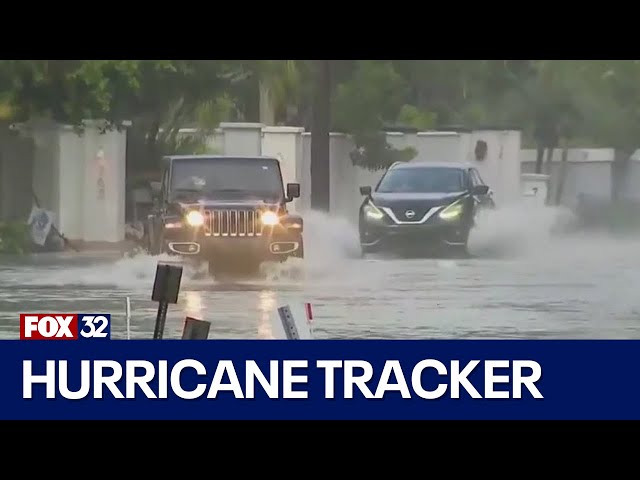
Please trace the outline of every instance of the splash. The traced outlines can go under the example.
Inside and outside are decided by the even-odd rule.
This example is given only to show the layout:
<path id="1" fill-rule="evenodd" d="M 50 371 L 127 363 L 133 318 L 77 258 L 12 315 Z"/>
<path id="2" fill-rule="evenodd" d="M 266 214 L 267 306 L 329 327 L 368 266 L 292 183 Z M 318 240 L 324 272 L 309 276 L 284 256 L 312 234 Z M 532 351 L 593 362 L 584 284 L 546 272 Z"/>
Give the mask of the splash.
<path id="1" fill-rule="evenodd" d="M 153 256 L 142 253 L 137 253 L 112 261 L 88 257 L 84 266 L 79 266 L 74 262 L 66 266 L 64 257 L 54 264 L 45 268 L 39 267 L 35 276 L 33 269 L 24 267 L 11 272 L 11 282 L 29 286 L 66 286 L 118 287 L 133 290 L 149 290 L 153 283 L 158 262 L 175 262 L 176 260 L 167 255 Z M 183 281 L 196 282 L 202 278 L 202 273 L 191 265 L 184 264 Z"/>
<path id="2" fill-rule="evenodd" d="M 553 241 L 553 231 L 559 220 L 565 216 L 566 212 L 554 208 L 542 207 L 535 207 L 518 204 L 483 212 L 478 216 L 477 225 L 472 231 L 469 241 L 469 250 L 474 256 L 485 257 L 499 257 L 523 255 L 532 252 Z"/>
<path id="3" fill-rule="evenodd" d="M 22 265 L 4 274 L 10 277 L 3 279 L 9 282 L 37 287 L 52 286 L 66 286 L 117 287 L 132 290 L 149 290 L 153 283 L 158 262 L 180 262 L 184 267 L 182 285 L 188 287 L 210 287 L 215 284 L 227 284 L 230 280 L 226 278 L 222 280 L 210 278 L 207 273 L 207 264 L 202 264 L 199 268 L 189 262 L 181 262 L 175 257 L 167 255 L 154 256 L 138 251 L 116 260 L 80 255 L 64 255 L 28 266 Z M 348 267 L 344 266 L 345 260 L 359 257 L 359 246 L 356 228 L 346 220 L 317 212 L 309 212 L 304 215 L 305 221 L 305 259 L 290 259 L 282 263 L 264 264 L 257 278 L 235 278 L 232 283 L 265 283 L 298 284 L 305 281 L 332 277 Z"/>
<path id="4" fill-rule="evenodd" d="M 639 241 L 632 239 L 620 239 L 608 234 L 579 230 L 578 220 L 570 210 L 564 207 L 533 206 L 524 204 L 516 204 L 483 213 L 478 219 L 478 225 L 472 232 L 469 241 L 469 251 L 475 258 L 492 258 L 542 260 L 549 262 L 607 261 L 613 249 L 637 249 Z"/>
<path id="5" fill-rule="evenodd" d="M 274 281 L 290 280 L 301 281 L 305 279 L 320 279 L 333 276 L 345 269 L 345 261 L 361 257 L 357 228 L 346 219 L 315 211 L 304 212 L 305 229 L 304 233 L 305 259 L 290 259 L 280 264 L 270 264 L 264 266 L 262 273 L 267 280 Z"/>

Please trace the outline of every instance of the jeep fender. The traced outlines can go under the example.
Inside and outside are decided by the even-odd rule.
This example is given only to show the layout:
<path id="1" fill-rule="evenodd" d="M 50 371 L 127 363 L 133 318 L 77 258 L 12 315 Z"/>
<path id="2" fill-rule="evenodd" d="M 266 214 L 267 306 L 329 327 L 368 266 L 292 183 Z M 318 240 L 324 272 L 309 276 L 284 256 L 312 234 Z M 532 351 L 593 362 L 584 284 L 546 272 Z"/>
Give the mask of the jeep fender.
<path id="1" fill-rule="evenodd" d="M 304 221 L 301 215 L 293 214 L 285 214 L 281 219 L 281 224 L 289 229 L 291 227 L 295 225 L 299 225 L 298 229 L 301 234 L 304 229 Z"/>

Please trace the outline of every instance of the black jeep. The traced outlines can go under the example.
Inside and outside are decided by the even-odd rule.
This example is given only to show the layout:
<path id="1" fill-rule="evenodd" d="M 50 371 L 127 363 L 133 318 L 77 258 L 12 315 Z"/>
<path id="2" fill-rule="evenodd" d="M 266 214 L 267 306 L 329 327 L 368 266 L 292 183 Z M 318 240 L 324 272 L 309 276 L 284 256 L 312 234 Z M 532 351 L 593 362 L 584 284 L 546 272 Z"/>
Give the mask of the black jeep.
<path id="1" fill-rule="evenodd" d="M 279 160 L 268 157 L 199 156 L 173 156 L 164 158 L 162 180 L 154 187 L 156 202 L 145 227 L 145 237 L 149 252 L 155 255 L 166 253 L 208 262 L 210 274 L 220 271 L 256 271 L 264 261 L 283 261 L 289 257 L 304 258 L 303 218 L 287 211 L 286 204 L 300 196 L 300 186 L 296 183 L 288 183 L 285 194 Z"/>

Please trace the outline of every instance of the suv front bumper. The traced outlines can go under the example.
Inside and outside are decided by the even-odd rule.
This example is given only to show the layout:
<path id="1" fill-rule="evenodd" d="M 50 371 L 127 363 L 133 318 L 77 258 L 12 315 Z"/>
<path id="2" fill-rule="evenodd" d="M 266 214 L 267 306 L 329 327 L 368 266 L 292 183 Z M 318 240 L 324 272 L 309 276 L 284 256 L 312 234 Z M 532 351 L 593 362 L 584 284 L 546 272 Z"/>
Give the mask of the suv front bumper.
<path id="1" fill-rule="evenodd" d="M 416 225 L 366 225 L 361 227 L 360 236 L 360 242 L 363 247 L 370 251 L 388 249 L 417 247 L 460 246 L 466 245 L 470 228 L 461 223 L 454 224 Z"/>

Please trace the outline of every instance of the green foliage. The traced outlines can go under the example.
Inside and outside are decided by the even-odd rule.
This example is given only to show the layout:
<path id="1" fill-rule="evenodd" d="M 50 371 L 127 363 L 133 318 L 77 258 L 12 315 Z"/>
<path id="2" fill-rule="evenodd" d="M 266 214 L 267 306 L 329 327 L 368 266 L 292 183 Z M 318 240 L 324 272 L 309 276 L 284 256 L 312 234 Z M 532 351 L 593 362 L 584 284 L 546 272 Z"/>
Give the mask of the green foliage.
<path id="1" fill-rule="evenodd" d="M 0 253 L 5 254 L 23 254 L 29 251 L 31 244 L 28 225 L 21 222 L 12 222 L 10 223 L 0 223 Z"/>
<path id="2" fill-rule="evenodd" d="M 425 117 L 420 119 L 418 110 L 411 111 L 404 103 L 406 84 L 404 80 L 395 70 L 392 63 L 387 61 L 358 60 L 355 65 L 354 71 L 348 81 L 339 84 L 333 102 L 333 112 L 334 126 L 339 130 L 352 134 L 355 145 L 351 158 L 354 165 L 374 170 L 385 168 L 398 161 L 407 161 L 415 156 L 415 150 L 411 149 L 397 150 L 387 143 L 385 134 L 381 133 L 384 126 L 395 122 L 402 112 L 406 118 L 414 113 L 413 121 L 424 121 Z"/>
<path id="3" fill-rule="evenodd" d="M 523 127 L 525 135 L 524 142 L 533 146 L 551 147 L 563 141 L 573 145 L 578 138 L 591 145 L 611 146 L 631 153 L 636 149 L 640 135 L 640 61 L 631 60 L 332 60 L 332 129 L 351 134 L 357 146 L 352 158 L 355 164 L 374 169 L 411 158 L 412 151 L 399 151 L 391 147 L 380 133 L 384 126 L 409 126 L 422 130 L 455 124 L 476 127 L 484 125 Z M 133 123 L 130 133 L 132 161 L 141 166 L 153 166 L 161 154 L 206 151 L 204 139 L 221 121 L 259 121 L 266 95 L 275 123 L 310 127 L 313 78 L 309 60 L 0 60 L 0 122 L 14 122 L 43 117 L 78 126 L 83 119 L 106 119 L 115 127 L 125 119 Z M 181 139 L 178 130 L 185 127 L 196 127 L 200 133 L 188 141 Z"/>
<path id="4" fill-rule="evenodd" d="M 413 127 L 421 131 L 426 131 L 433 128 L 437 125 L 437 114 L 433 113 L 434 112 L 421 111 L 416 107 L 412 105 L 403 105 L 400 110 L 397 120 L 397 124 Z"/>

